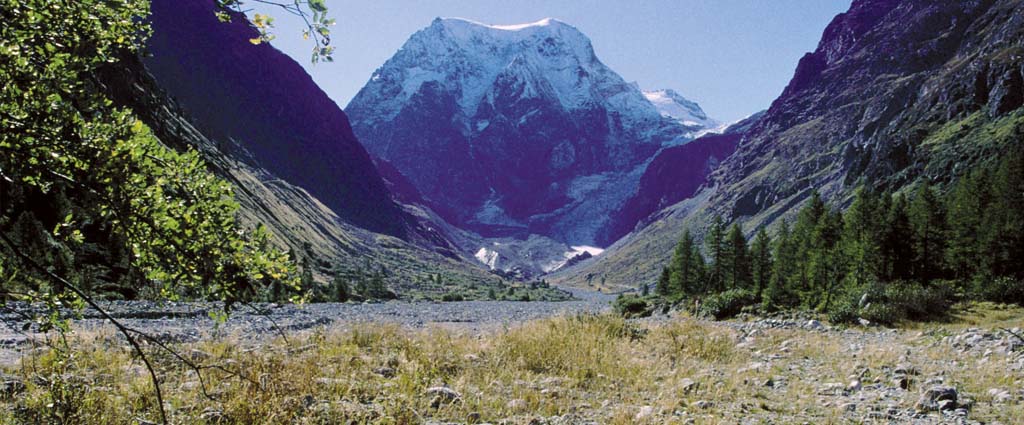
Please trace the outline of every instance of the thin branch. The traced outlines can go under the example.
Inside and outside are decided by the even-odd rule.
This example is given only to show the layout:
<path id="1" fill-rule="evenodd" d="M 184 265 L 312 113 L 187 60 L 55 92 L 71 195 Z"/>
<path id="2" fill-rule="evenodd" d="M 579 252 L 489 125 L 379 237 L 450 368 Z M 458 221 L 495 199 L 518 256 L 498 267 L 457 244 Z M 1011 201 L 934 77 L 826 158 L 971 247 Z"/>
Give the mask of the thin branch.
<path id="1" fill-rule="evenodd" d="M 1024 343 L 1024 336 L 1009 329 L 1000 327 L 999 329 L 1000 329 L 1006 332 L 1015 337 L 1022 343 Z"/>
<path id="2" fill-rule="evenodd" d="M 131 334 L 131 330 L 118 321 L 82 290 L 75 285 L 36 262 L 18 249 L 17 245 L 4 233 L 0 232 L 0 238 L 11 250 L 16 256 L 54 281 L 69 289 L 93 308 L 99 312 L 105 319 L 111 323 L 125 336 L 129 343 L 138 354 L 149 372 L 154 388 L 163 425 L 168 423 L 160 383 L 156 372 L 142 348 Z"/>
<path id="3" fill-rule="evenodd" d="M 278 333 L 280 337 L 284 340 L 285 344 L 290 346 L 291 344 L 285 332 L 271 316 L 267 313 L 254 306 L 248 302 L 242 302 L 243 305 L 251 309 L 258 315 L 269 321 L 272 325 L 272 328 Z"/>

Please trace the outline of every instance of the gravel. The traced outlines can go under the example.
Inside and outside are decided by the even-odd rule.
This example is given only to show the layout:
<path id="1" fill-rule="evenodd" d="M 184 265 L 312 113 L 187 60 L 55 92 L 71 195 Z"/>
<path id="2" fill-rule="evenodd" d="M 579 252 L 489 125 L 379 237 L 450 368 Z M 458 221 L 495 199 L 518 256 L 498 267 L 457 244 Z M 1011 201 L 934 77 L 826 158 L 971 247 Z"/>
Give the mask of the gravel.
<path id="1" fill-rule="evenodd" d="M 340 327 L 364 322 L 391 323 L 412 328 L 439 326 L 471 331 L 485 331 L 531 320 L 565 314 L 608 312 L 614 296 L 590 291 L 566 288 L 576 299 L 569 301 L 536 301 L 532 302 L 500 301 L 424 302 L 393 301 L 380 303 L 323 303 L 299 305 L 258 304 L 240 307 L 224 322 L 213 319 L 210 314 L 222 312 L 221 305 L 214 303 L 158 303 L 142 301 L 120 301 L 103 303 L 104 309 L 125 325 L 165 341 L 190 342 L 212 337 L 231 336 L 254 342 L 279 335 L 281 331 L 289 333 L 327 326 Z M 12 303 L 0 310 L 0 365 L 11 365 L 43 335 L 33 332 L 38 328 L 32 324 L 25 332 L 26 321 L 23 316 L 32 310 L 32 306 Z M 79 330 L 113 329 L 96 311 L 88 308 L 73 324 Z"/>

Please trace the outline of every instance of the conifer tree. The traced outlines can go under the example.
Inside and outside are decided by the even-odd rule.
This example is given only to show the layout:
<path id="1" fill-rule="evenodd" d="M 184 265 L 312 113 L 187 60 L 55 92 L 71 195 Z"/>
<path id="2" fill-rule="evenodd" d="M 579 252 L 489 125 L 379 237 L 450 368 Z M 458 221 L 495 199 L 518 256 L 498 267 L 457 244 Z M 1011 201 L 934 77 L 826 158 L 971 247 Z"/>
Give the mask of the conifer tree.
<path id="1" fill-rule="evenodd" d="M 725 269 L 728 263 L 726 248 L 726 231 L 724 222 L 721 216 L 716 216 L 713 221 L 707 233 L 705 244 L 711 258 L 707 276 L 707 286 L 710 291 L 715 292 L 719 292 L 723 291 L 726 282 Z"/>
<path id="2" fill-rule="evenodd" d="M 898 194 L 893 199 L 887 215 L 883 235 L 882 260 L 883 274 L 883 281 L 905 280 L 912 278 L 913 246 L 912 242 L 913 236 L 913 231 L 911 226 L 906 198 L 902 194 Z"/>
<path id="3" fill-rule="evenodd" d="M 983 224 L 983 248 L 986 255 L 984 269 L 989 276 L 1011 276 L 1024 281 L 1024 206 L 1024 156 L 1020 148 L 1018 150 L 1004 157 L 994 173 L 992 188 L 993 200 Z"/>
<path id="4" fill-rule="evenodd" d="M 813 300 L 823 311 L 828 311 L 830 307 L 841 278 L 845 271 L 845 261 L 840 248 L 843 225 L 843 217 L 840 211 L 827 211 L 821 218 L 815 230 L 812 254 L 809 260 L 812 272 L 812 279 L 814 287 L 813 292 L 818 293 L 818 300 Z"/>
<path id="5" fill-rule="evenodd" d="M 689 230 L 686 229 L 674 252 L 670 269 L 670 276 L 669 291 L 673 293 L 677 292 L 685 294 L 688 293 L 699 292 L 698 284 L 696 274 L 694 253 L 696 244 Z"/>
<path id="6" fill-rule="evenodd" d="M 796 250 L 798 260 L 796 270 L 790 282 L 799 291 L 803 292 L 812 290 L 812 261 L 810 261 L 813 256 L 816 245 L 816 228 L 826 212 L 826 207 L 818 192 L 814 191 L 807 203 L 799 213 L 791 234 L 792 241 Z"/>
<path id="7" fill-rule="evenodd" d="M 774 263 L 769 287 L 762 298 L 762 304 L 767 309 L 772 310 L 794 306 L 797 302 L 796 295 L 793 290 L 796 282 L 799 278 L 801 266 L 796 241 L 791 232 L 788 222 L 783 220 L 779 226 L 777 234 L 772 246 Z"/>
<path id="8" fill-rule="evenodd" d="M 842 239 L 842 248 L 849 263 L 848 281 L 856 285 L 863 285 L 877 278 L 881 267 L 882 224 L 879 219 L 881 203 L 877 194 L 871 190 L 861 187 L 856 192 L 854 202 L 847 211 L 845 215 Z"/>
<path id="9" fill-rule="evenodd" d="M 773 262 L 771 254 L 771 241 L 763 226 L 758 232 L 752 245 L 751 253 L 752 275 L 753 284 L 757 298 L 760 299 L 764 290 L 769 286 L 772 276 Z"/>
<path id="10" fill-rule="evenodd" d="M 671 272 L 669 267 L 663 267 L 656 286 L 655 291 L 656 294 L 663 297 L 666 297 L 670 295 L 670 286 Z"/>
<path id="11" fill-rule="evenodd" d="M 929 184 L 924 183 L 918 189 L 909 210 L 910 221 L 913 234 L 913 275 L 918 281 L 926 282 L 941 275 L 944 263 L 946 236 L 946 222 L 944 206 L 939 200 L 935 192 Z"/>
<path id="12" fill-rule="evenodd" d="M 331 285 L 331 293 L 330 297 L 333 302 L 346 302 L 351 297 L 349 285 L 344 276 L 339 273 L 334 276 Z"/>
<path id="13" fill-rule="evenodd" d="M 727 262 L 726 273 L 727 283 L 731 289 L 748 288 L 751 284 L 751 269 L 750 254 L 747 246 L 747 242 L 740 224 L 735 222 L 728 233 L 726 244 L 726 253 L 725 258 Z"/>

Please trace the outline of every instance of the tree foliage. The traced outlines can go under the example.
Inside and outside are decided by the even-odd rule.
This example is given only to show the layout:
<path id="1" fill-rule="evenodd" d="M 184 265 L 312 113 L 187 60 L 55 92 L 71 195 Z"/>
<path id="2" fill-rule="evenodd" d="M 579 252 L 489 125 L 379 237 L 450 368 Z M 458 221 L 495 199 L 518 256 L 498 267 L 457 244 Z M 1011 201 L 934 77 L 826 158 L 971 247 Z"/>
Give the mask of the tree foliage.
<path id="1" fill-rule="evenodd" d="M 981 166 L 948 186 L 945 193 L 924 182 L 913 188 L 910 195 L 881 193 L 864 188 L 856 189 L 853 201 L 845 211 L 830 208 L 815 191 L 798 214 L 792 226 L 784 221 L 778 226 L 773 240 L 762 227 L 749 247 L 740 223 L 734 223 L 726 233 L 726 222 L 717 216 L 710 225 L 703 245 L 710 258 L 707 275 L 689 271 L 691 264 L 703 264 L 689 230 L 685 231 L 668 266 L 671 284 L 667 286 L 670 298 L 698 297 L 715 303 L 704 310 L 732 314 L 756 300 L 765 311 L 798 307 L 827 312 L 840 321 L 865 317 L 886 323 L 931 318 L 948 307 L 953 297 L 1024 303 L 1024 214 L 1024 156 L 1019 149 L 988 166 Z"/>
<path id="2" fill-rule="evenodd" d="M 27 250 L 46 267 L 52 267 L 74 284 L 89 287 L 98 276 L 78 272 L 103 261 L 110 266 L 104 277 L 126 285 L 153 285 L 155 295 L 164 298 L 189 297 L 236 302 L 252 295 L 258 286 L 276 282 L 293 282 L 294 269 L 282 252 L 270 246 L 268 233 L 261 227 L 245 229 L 235 220 L 238 207 L 229 184 L 211 174 L 195 151 L 177 152 L 160 143 L 130 111 L 113 105 L 95 75 L 102 67 L 116 66 L 116 58 L 139 49 L 148 30 L 142 19 L 148 12 L 148 3 L 141 1 L 113 2 L 89 1 L 6 0 L 0 11 L 4 25 L 0 31 L 0 168 L 4 201 L 0 228 L 14 245 L 4 247 L 8 272 L 19 274 L 18 282 L 28 296 L 67 296 L 66 289 L 10 258 L 11 250 Z"/>

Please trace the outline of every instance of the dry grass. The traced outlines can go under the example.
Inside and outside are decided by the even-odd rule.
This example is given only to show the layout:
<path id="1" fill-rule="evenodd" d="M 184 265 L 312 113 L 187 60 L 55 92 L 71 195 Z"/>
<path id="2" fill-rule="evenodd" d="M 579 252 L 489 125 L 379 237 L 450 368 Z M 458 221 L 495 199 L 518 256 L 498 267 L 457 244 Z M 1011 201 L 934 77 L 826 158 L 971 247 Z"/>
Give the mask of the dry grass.
<path id="1" fill-rule="evenodd" d="M 169 357 L 158 357 L 169 412 L 174 423 L 359 423 L 410 424 L 431 421 L 528 423 L 531 418 L 571 414 L 608 424 L 659 423 L 734 423 L 744 419 L 773 422 L 849 423 L 840 406 L 845 396 L 822 393 L 822 385 L 833 382 L 845 385 L 855 373 L 864 383 L 887 382 L 886 368 L 905 360 L 921 366 L 923 376 L 942 375 L 978 401 L 971 418 L 1016 423 L 1024 422 L 1024 409 L 1018 404 L 993 406 L 985 394 L 992 387 L 1016 388 L 1021 377 L 1006 374 L 1004 357 L 993 356 L 986 360 L 963 358 L 933 337 L 919 337 L 917 331 L 888 334 L 867 333 L 852 339 L 845 334 L 807 332 L 800 330 L 760 330 L 746 338 L 736 327 L 681 318 L 664 323 L 632 323 L 613 316 L 577 316 L 534 321 L 513 328 L 479 334 L 439 328 L 417 331 L 390 325 L 366 324 L 293 336 L 289 345 L 279 340 L 254 348 L 234 338 L 177 347 L 206 365 L 218 365 L 241 376 L 210 368 L 202 373 L 210 398 L 204 396 L 196 374 Z M 130 424 L 157 418 L 148 376 L 121 343 L 109 333 L 76 335 L 69 357 L 46 351 L 26 358 L 20 369 L 11 371 L 27 382 L 26 392 L 4 402 L 3 422 L 45 422 Z M 462 394 L 458 402 L 436 404 L 426 388 L 445 385 Z M 911 407 L 923 383 L 915 382 L 899 404 Z M 652 406 L 652 415 L 637 418 L 642 406 Z M 1001 323 L 1015 319 L 992 313 Z M 712 406 L 698 407 L 698 401 L 712 401 Z"/>

